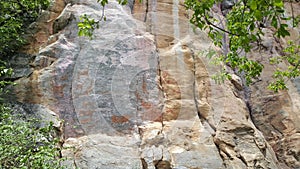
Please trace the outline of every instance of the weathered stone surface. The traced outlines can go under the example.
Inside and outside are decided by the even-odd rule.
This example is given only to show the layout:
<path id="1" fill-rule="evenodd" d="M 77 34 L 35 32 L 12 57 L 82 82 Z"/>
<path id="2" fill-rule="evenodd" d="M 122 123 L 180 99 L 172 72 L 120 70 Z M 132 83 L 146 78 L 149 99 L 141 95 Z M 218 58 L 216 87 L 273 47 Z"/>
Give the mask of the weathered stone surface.
<path id="1" fill-rule="evenodd" d="M 60 14 L 63 11 L 66 4 L 64 0 L 51 0 L 50 2 L 50 6 L 48 10 L 42 11 L 41 15 L 36 22 L 33 23 L 28 27 L 26 37 L 27 35 L 27 40 L 29 43 L 29 45 L 27 45 L 21 50 L 26 51 L 26 53 L 33 54 L 38 52 L 40 47 L 43 46 L 43 47 L 47 44 L 48 40 L 48 37 L 53 34 L 53 23 L 55 20 Z"/>
<path id="2" fill-rule="evenodd" d="M 181 0 L 164 0 L 136 2 L 123 7 L 112 1 L 105 8 L 106 21 L 100 23 L 100 29 L 95 30 L 93 40 L 77 36 L 79 16 L 83 14 L 99 19 L 102 15 L 102 7 L 93 0 L 80 0 L 62 1 L 53 1 L 51 23 L 45 27 L 45 32 L 39 32 L 48 38 L 42 38 L 39 50 L 31 64 L 33 70 L 29 77 L 23 77 L 18 80 L 19 85 L 13 91 L 20 102 L 42 106 L 56 113 L 65 121 L 64 128 L 65 139 L 64 147 L 73 147 L 73 149 L 66 149 L 61 153 L 69 159 L 64 163 L 69 168 L 106 169 L 118 168 L 169 169 L 193 169 L 197 168 L 218 169 L 273 168 L 271 169 L 297 168 L 299 163 L 299 110 L 300 104 L 298 79 L 289 84 L 292 90 L 275 95 L 264 89 L 269 79 L 264 79 L 253 86 L 251 98 L 247 98 L 248 94 L 240 77 L 233 75 L 231 82 L 227 81 L 221 86 L 214 83 L 209 76 L 219 69 L 211 65 L 208 60 L 200 55 L 210 50 L 220 51 L 212 45 L 205 32 L 193 28 L 189 23 L 189 15 L 186 11 Z M 266 35 L 263 43 L 266 55 L 277 54 L 272 37 Z M 28 48 L 28 53 L 36 51 L 37 43 Z M 263 77 L 273 69 L 267 66 Z M 63 13 L 59 14 L 68 3 Z M 69 16 L 75 17 L 69 21 Z"/>
<path id="3" fill-rule="evenodd" d="M 273 80 L 267 77 L 270 77 L 272 68 L 267 65 L 264 66 L 268 68 L 265 71 L 262 76 L 262 80 L 253 85 L 252 91 L 251 104 L 252 111 L 251 115 L 254 123 L 260 129 L 271 146 L 276 153 L 279 160 L 283 166 L 288 167 L 295 168 L 300 167 L 299 154 L 300 150 L 299 141 L 299 132 L 300 128 L 299 123 L 300 118 L 299 111 L 299 92 L 297 92 L 297 80 L 294 81 L 294 83 L 288 83 L 289 91 L 283 91 L 278 93 L 274 93 L 270 91 L 266 90 L 268 83 Z"/>
<path id="4" fill-rule="evenodd" d="M 41 119 L 40 124 L 42 127 L 46 127 L 51 122 L 53 122 L 53 126 L 60 130 L 61 130 L 61 123 L 62 123 L 56 113 L 50 110 L 44 106 L 35 104 L 13 103 L 12 105 L 11 103 L 13 113 L 19 114 L 21 115 L 28 116 L 34 118 Z"/>
<path id="5" fill-rule="evenodd" d="M 69 24 L 72 18 L 72 15 L 70 11 L 69 10 L 69 9 L 71 5 L 72 4 L 68 4 L 61 13 L 55 20 L 53 24 L 53 33 L 57 33 Z"/>
<path id="6" fill-rule="evenodd" d="M 72 81 L 73 71 L 76 59 L 78 55 L 79 50 L 77 46 L 73 43 L 71 39 L 66 39 L 65 35 L 61 35 L 58 40 L 54 43 L 41 50 L 33 62 L 32 65 L 35 69 L 31 75 L 27 78 L 21 78 L 16 81 L 19 85 L 15 86 L 14 93 L 18 100 L 18 101 L 28 103 L 37 104 L 41 104 L 45 106 L 56 113 L 65 120 L 65 128 L 67 137 L 69 134 L 75 136 L 74 132 L 80 135 L 83 131 L 78 126 L 79 124 L 76 119 L 74 115 L 74 108 L 72 104 L 72 95 L 71 91 L 72 87 Z"/>
<path id="7" fill-rule="evenodd" d="M 109 169 L 113 168 L 118 169 L 123 169 L 142 168 L 142 166 L 138 150 L 138 143 L 139 139 L 132 136 L 110 136 L 103 134 L 96 134 L 82 137 L 78 139 L 74 138 L 70 138 L 65 141 L 64 147 L 66 148 L 62 153 L 66 156 L 73 159 L 65 161 L 65 165 L 69 168 L 74 168 L 78 167 L 81 168 L 94 169 L 98 168 L 105 169 Z"/>
<path id="8" fill-rule="evenodd" d="M 33 68 L 31 67 L 31 63 L 35 56 L 28 54 L 20 53 L 13 56 L 7 61 L 10 68 L 11 67 L 14 69 L 13 73 L 11 77 L 12 79 L 16 79 L 24 77 L 28 77 L 33 71 Z"/>

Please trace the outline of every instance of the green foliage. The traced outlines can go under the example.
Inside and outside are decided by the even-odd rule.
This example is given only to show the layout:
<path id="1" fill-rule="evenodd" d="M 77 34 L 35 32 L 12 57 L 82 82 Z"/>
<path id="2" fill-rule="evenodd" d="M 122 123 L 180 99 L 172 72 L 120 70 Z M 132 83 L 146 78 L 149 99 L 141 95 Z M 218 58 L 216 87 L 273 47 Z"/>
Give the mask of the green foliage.
<path id="1" fill-rule="evenodd" d="M 95 20 L 90 18 L 85 14 L 80 17 L 81 22 L 78 23 L 79 32 L 78 33 L 79 36 L 86 36 L 90 38 L 92 38 L 93 32 L 97 27 L 98 30 L 99 26 L 99 21 L 95 21 Z"/>
<path id="2" fill-rule="evenodd" d="M 102 7 L 102 14 L 101 18 L 97 21 L 94 20 L 96 19 L 91 19 L 90 17 L 85 14 L 81 15 L 80 17 L 80 21 L 77 25 L 79 30 L 78 32 L 78 36 L 85 36 L 90 38 L 92 40 L 93 32 L 96 28 L 99 29 L 99 24 L 101 20 L 106 21 L 105 11 L 105 7 L 107 3 L 108 5 L 108 0 L 97 0 L 97 1 Z M 118 0 L 118 3 L 121 5 L 126 5 L 128 2 L 128 0 Z"/>
<path id="3" fill-rule="evenodd" d="M 194 12 L 190 21 L 195 25 L 201 29 L 205 29 L 209 30 L 209 36 L 213 41 L 216 46 L 223 47 L 225 56 L 223 58 L 223 63 L 240 73 L 243 74 L 247 84 L 251 83 L 253 79 L 259 77 L 263 69 L 263 65 L 254 60 L 250 60 L 247 55 L 255 44 L 260 45 L 261 39 L 264 35 L 261 29 L 270 23 L 272 24 L 268 27 L 276 31 L 274 33 L 278 38 L 290 35 L 286 21 L 292 20 L 295 28 L 299 23 L 299 16 L 295 16 L 287 17 L 285 14 L 284 2 L 281 0 L 257 0 L 237 1 L 231 8 L 228 13 L 224 14 L 226 21 L 221 20 L 220 17 L 213 17 L 212 9 L 217 7 L 213 5 L 219 4 L 223 1 L 219 0 L 205 0 L 201 1 L 195 0 L 186 0 L 185 3 L 186 7 Z M 279 69 L 275 72 L 274 76 L 277 80 L 269 86 L 269 89 L 276 91 L 286 88 L 283 78 L 294 78 L 299 75 L 299 66 L 298 68 L 299 59 L 298 55 L 296 56 L 290 48 L 286 48 L 289 52 L 285 51 L 286 55 L 280 58 L 281 61 L 287 61 L 291 66 L 285 71 Z M 229 47 L 225 49 L 222 41 L 223 35 L 229 38 Z M 220 72 L 222 76 L 219 79 L 226 77 L 224 72 Z M 244 56 L 240 54 L 244 52 Z"/>
<path id="4" fill-rule="evenodd" d="M 47 127 L 40 128 L 36 127 L 39 121 L 33 119 L 29 121 L 24 120 L 20 120 L 21 117 L 14 115 L 12 115 L 9 108 L 2 104 L 0 107 L 0 168 L 6 168 L 43 169 L 55 169 L 60 168 L 60 160 L 58 160 L 59 154 L 58 139 L 53 138 L 50 133 L 54 130 L 51 122 Z"/>
<path id="5" fill-rule="evenodd" d="M 102 9 L 102 14 L 101 18 L 97 21 L 94 20 L 96 19 L 91 19 L 90 17 L 85 14 L 80 16 L 80 21 L 77 26 L 78 26 L 79 31 L 78 32 L 78 36 L 85 36 L 90 38 L 92 40 L 93 32 L 96 28 L 99 29 L 99 22 L 103 20 L 106 21 L 105 12 L 105 5 L 108 4 L 108 0 L 97 0 L 97 2 L 101 5 L 103 10 Z M 127 0 L 118 0 L 118 3 L 124 5 L 128 4 L 127 3 Z"/>
<path id="6" fill-rule="evenodd" d="M 283 56 L 274 57 L 270 59 L 270 63 L 274 65 L 278 65 L 283 62 L 287 62 L 290 65 L 285 68 L 279 68 L 274 72 L 273 76 L 275 80 L 275 81 L 271 83 L 268 87 L 268 88 L 277 92 L 280 90 L 287 89 L 287 87 L 285 82 L 289 79 L 293 79 L 299 76 L 300 76 L 300 72 L 299 68 L 300 62 L 300 45 L 295 44 L 291 41 L 289 41 L 287 47 L 283 50 L 284 54 Z"/>
<path id="7" fill-rule="evenodd" d="M 213 75 L 212 74 L 212 78 L 215 82 L 215 83 L 219 84 L 224 83 L 225 80 L 228 79 L 230 80 L 232 78 L 230 74 L 228 72 L 227 73 L 225 69 L 222 69 L 221 71 Z"/>
<path id="8" fill-rule="evenodd" d="M 8 85 L 14 84 L 13 83 L 7 80 L 5 80 L 6 77 L 10 77 L 12 75 L 13 71 L 11 68 L 7 68 L 6 63 L 0 60 L 0 95 L 5 94 L 7 92 L 6 87 Z M 0 101 L 2 101 L 2 99 L 0 96 Z"/>
<path id="9" fill-rule="evenodd" d="M 34 21 L 38 16 L 42 9 L 47 8 L 50 2 L 49 0 L 1 0 L 0 3 L 0 45 L 0 58 L 3 58 L 8 55 L 15 52 L 20 46 L 26 43 L 23 37 L 24 32 L 27 26 Z"/>

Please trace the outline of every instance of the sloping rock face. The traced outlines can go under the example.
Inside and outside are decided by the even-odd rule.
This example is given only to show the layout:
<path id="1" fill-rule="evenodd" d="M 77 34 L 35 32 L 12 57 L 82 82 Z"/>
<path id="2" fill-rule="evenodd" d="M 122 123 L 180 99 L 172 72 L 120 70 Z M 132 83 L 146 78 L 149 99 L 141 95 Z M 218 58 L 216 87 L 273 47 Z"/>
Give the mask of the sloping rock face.
<path id="1" fill-rule="evenodd" d="M 13 90 L 19 102 L 41 105 L 58 114 L 64 121 L 65 150 L 61 153 L 69 159 L 64 163 L 68 168 L 107 169 L 141 168 L 146 169 L 222 169 L 269 168 L 299 168 L 299 102 L 297 90 L 297 80 L 291 85 L 292 89 L 275 97 L 260 87 L 266 84 L 258 84 L 253 87 L 254 93 L 250 99 L 251 104 L 244 98 L 248 94 L 241 86 L 239 76 L 231 82 L 227 81 L 221 85 L 215 84 L 210 77 L 218 68 L 211 65 L 204 55 L 210 50 L 220 51 L 212 45 L 205 32 L 200 31 L 189 24 L 189 14 L 185 9 L 181 0 L 153 0 L 132 3 L 123 7 L 112 1 L 105 8 L 106 21 L 102 22 L 99 29 L 95 30 L 93 40 L 77 36 L 77 24 L 80 15 L 85 14 L 97 19 L 102 17 L 102 7 L 93 0 L 72 0 L 63 2 L 65 7 L 52 23 L 52 34 L 49 39 L 39 51 L 31 64 L 32 68 L 31 74 L 18 80 L 19 85 Z"/>
<path id="2" fill-rule="evenodd" d="M 297 44 L 300 44 L 299 33 L 300 27 L 291 30 L 291 36 L 284 39 L 277 39 L 270 34 L 274 33 L 270 30 L 264 29 L 265 35 L 263 39 L 263 44 L 265 49 L 263 53 L 258 51 L 253 51 L 252 55 L 257 58 L 260 57 L 261 63 L 263 63 L 265 68 L 261 80 L 255 84 L 251 86 L 252 93 L 250 98 L 251 114 L 254 123 L 263 134 L 275 152 L 279 161 L 291 168 L 300 168 L 300 125 L 299 121 L 300 117 L 299 108 L 300 108 L 299 97 L 299 77 L 290 81 L 287 83 L 289 90 L 280 92 L 275 94 L 268 90 L 267 91 L 267 86 L 271 81 L 272 71 L 276 70 L 272 65 L 268 64 L 268 60 L 272 57 L 280 55 L 282 48 L 286 46 L 288 40 L 291 40 Z M 294 15 L 300 15 L 300 5 L 296 2 L 292 4 L 295 11 Z M 290 12 L 287 14 L 291 15 L 291 3 L 285 6 Z M 281 68 L 285 68 L 288 66 L 281 64 Z"/>

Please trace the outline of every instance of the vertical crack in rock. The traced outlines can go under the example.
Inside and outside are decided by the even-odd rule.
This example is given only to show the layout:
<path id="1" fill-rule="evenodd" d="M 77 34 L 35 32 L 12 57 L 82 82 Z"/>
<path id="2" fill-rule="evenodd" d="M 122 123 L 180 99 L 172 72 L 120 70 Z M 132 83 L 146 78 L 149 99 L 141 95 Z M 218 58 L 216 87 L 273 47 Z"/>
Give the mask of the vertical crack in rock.
<path id="1" fill-rule="evenodd" d="M 148 165 L 144 158 L 141 158 L 142 169 L 148 169 Z"/>
<path id="2" fill-rule="evenodd" d="M 243 163 L 246 165 L 244 166 L 248 166 L 248 164 L 245 158 L 243 157 L 245 156 L 240 156 L 242 155 L 238 156 L 237 156 L 242 162 Z"/>
<path id="3" fill-rule="evenodd" d="M 227 167 L 226 162 L 225 164 L 226 157 L 229 158 L 230 158 L 230 154 L 229 154 L 226 152 L 222 151 L 222 149 L 221 149 L 219 144 L 217 143 L 216 142 L 214 138 L 213 141 L 213 142 L 216 147 L 221 158 L 225 167 Z"/>
<path id="4" fill-rule="evenodd" d="M 164 127 L 163 114 L 163 108 L 165 100 L 165 90 L 163 87 L 162 70 L 160 60 L 159 49 L 157 39 L 157 34 L 155 34 L 156 13 L 149 13 L 155 11 L 154 8 L 156 8 L 156 1 L 145 0 L 147 1 L 143 1 L 143 15 L 139 18 L 139 14 L 141 14 L 136 13 L 138 19 L 144 22 L 146 26 L 146 32 L 150 33 L 153 37 L 154 45 L 156 49 L 156 73 L 156 83 L 158 91 L 159 98 L 159 103 L 158 105 L 161 110 L 159 119 L 154 120 L 154 119 L 150 120 L 150 123 L 146 123 L 142 125 L 138 126 L 138 130 L 137 132 L 140 138 L 141 142 L 138 146 L 139 150 L 139 153 L 142 169 L 146 169 L 150 168 L 153 169 L 154 167 L 157 168 L 155 161 L 159 160 L 162 161 L 163 157 L 157 158 L 157 153 L 154 152 L 159 149 L 158 147 L 162 142 L 164 138 L 163 133 Z M 139 2 L 136 2 L 136 8 L 138 13 L 139 8 Z M 150 151 L 152 153 L 149 155 Z"/>
<path id="5" fill-rule="evenodd" d="M 146 7 L 145 11 L 144 22 L 146 23 L 147 22 L 147 18 L 149 7 L 149 0 L 145 0 Z"/>
<path id="6" fill-rule="evenodd" d="M 208 125 L 215 131 L 216 131 L 216 127 L 205 117 L 202 114 L 201 116 L 200 108 L 198 102 L 198 97 L 197 84 L 196 69 L 197 69 L 196 64 L 196 59 L 194 53 L 195 52 L 192 52 L 193 62 L 193 71 L 192 69 L 194 78 L 193 81 L 193 91 L 194 101 L 197 113 L 198 116 L 200 121 L 203 122 L 203 121 L 207 122 Z"/>
<path id="7" fill-rule="evenodd" d="M 165 102 L 166 97 L 164 88 L 163 87 L 162 70 L 160 61 L 160 57 L 158 49 L 159 49 L 157 39 L 157 34 L 153 34 L 151 28 L 152 30 L 152 26 L 150 26 L 150 32 L 154 37 L 154 42 L 156 49 L 157 62 L 158 84 L 159 90 L 161 93 L 162 105 L 163 107 Z M 164 122 L 164 111 L 162 106 L 161 112 L 161 124 L 162 126 L 161 130 L 161 134 L 163 133 L 163 129 L 164 125 L 163 120 Z M 144 17 L 147 17 L 149 10 L 150 3 L 149 1 L 151 0 L 147 0 L 146 16 Z M 156 1 L 152 1 L 153 4 L 152 5 L 153 7 L 152 8 L 156 9 Z M 155 23 L 156 21 L 156 15 L 153 15 L 154 21 Z M 155 25 L 154 28 L 155 30 Z"/>
<path id="8" fill-rule="evenodd" d="M 234 70 L 235 74 L 241 79 L 242 91 L 239 91 L 243 93 L 241 94 L 239 94 L 238 98 L 242 99 L 246 106 L 246 109 L 249 115 L 246 117 L 251 119 L 250 120 L 254 126 L 257 131 L 258 129 L 258 132 L 262 132 L 255 122 L 255 120 L 253 116 L 253 109 L 251 103 L 251 91 L 250 87 L 247 86 L 245 76 L 243 73 L 238 73 L 238 72 Z M 256 146 L 265 159 L 266 161 L 267 157 L 267 145 L 265 142 L 262 146 L 262 143 L 258 143 L 259 141 L 259 137 L 255 137 L 254 140 L 254 142 Z M 248 163 L 244 156 L 241 155 L 237 157 L 247 166 L 248 166 Z M 253 163 L 253 165 L 257 167 L 260 166 L 260 160 L 254 160 Z M 275 129 L 277 128 L 271 124 L 270 124 L 276 131 L 282 134 L 279 130 Z M 278 158 L 277 155 L 276 153 L 276 158 Z M 263 137 L 262 135 L 261 137 Z"/>
<path id="9" fill-rule="evenodd" d="M 74 157 L 73 162 L 74 168 L 79 168 L 77 165 L 76 160 Z"/>
<path id="10" fill-rule="evenodd" d="M 161 68 L 160 59 L 159 55 L 157 55 L 157 63 L 158 83 L 157 81 L 159 90 L 161 92 L 162 106 L 164 106 L 164 102 L 166 98 L 162 82 L 162 72 Z M 164 112 L 162 108 L 161 111 L 161 123 L 162 127 L 161 130 L 161 134 L 163 131 L 164 123 L 163 119 L 164 121 L 163 115 L 164 117 Z M 155 39 L 155 44 L 157 47 L 156 37 Z"/>
<path id="11" fill-rule="evenodd" d="M 196 84 L 196 70 L 195 57 L 194 53 L 192 53 L 193 61 L 193 71 L 192 69 L 194 78 L 193 85 L 193 90 L 194 100 L 196 108 L 197 113 L 200 121 L 202 120 L 200 119 L 204 119 L 201 115 L 197 99 L 197 95 Z"/>

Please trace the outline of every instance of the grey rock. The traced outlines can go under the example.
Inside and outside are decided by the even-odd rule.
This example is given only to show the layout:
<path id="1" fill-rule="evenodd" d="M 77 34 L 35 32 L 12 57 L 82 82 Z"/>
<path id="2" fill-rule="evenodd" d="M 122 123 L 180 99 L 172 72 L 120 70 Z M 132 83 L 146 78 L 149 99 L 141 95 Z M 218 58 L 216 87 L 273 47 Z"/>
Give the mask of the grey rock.
<path id="1" fill-rule="evenodd" d="M 223 0 L 221 4 L 221 10 L 224 16 L 225 15 L 226 15 L 237 2 L 237 0 Z"/>
<path id="2" fill-rule="evenodd" d="M 25 118 L 29 119 L 31 118 L 35 118 L 40 120 L 39 123 L 40 127 L 47 127 L 51 121 L 53 124 L 53 126 L 57 128 L 59 132 L 63 132 L 61 130 L 62 126 L 62 122 L 57 115 L 57 114 L 50 110 L 46 107 L 42 105 L 37 104 L 19 103 L 13 103 L 11 104 L 12 112 L 13 114 L 17 114 L 21 115 Z"/>
<path id="3" fill-rule="evenodd" d="M 294 79 L 293 82 L 294 83 L 296 88 L 297 88 L 297 91 L 300 95 L 300 78 L 298 77 Z"/>
<path id="4" fill-rule="evenodd" d="M 53 24 L 53 32 L 56 33 L 58 32 L 68 25 L 71 20 L 73 19 L 71 11 L 69 11 L 69 9 L 71 5 L 72 4 L 67 4 L 63 11 L 61 13 L 55 20 Z"/>
<path id="5" fill-rule="evenodd" d="M 239 90 L 242 90 L 243 88 L 243 86 L 242 81 L 240 77 L 234 74 L 232 74 L 231 77 L 231 81 L 235 87 Z"/>
<path id="6" fill-rule="evenodd" d="M 12 79 L 16 79 L 24 77 L 28 77 L 33 71 L 33 69 L 30 65 L 35 56 L 27 54 L 20 53 L 15 55 L 7 61 L 9 66 L 9 67 L 13 68 L 13 72 L 14 72 L 12 76 L 11 77 Z"/>

